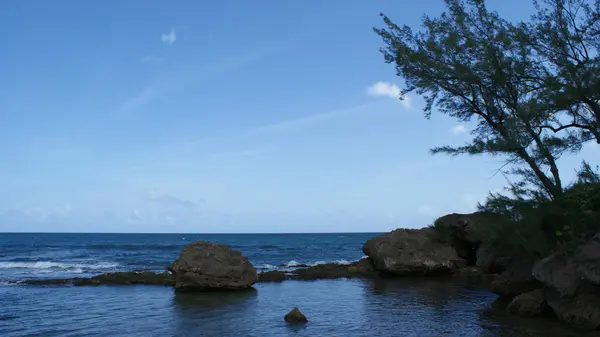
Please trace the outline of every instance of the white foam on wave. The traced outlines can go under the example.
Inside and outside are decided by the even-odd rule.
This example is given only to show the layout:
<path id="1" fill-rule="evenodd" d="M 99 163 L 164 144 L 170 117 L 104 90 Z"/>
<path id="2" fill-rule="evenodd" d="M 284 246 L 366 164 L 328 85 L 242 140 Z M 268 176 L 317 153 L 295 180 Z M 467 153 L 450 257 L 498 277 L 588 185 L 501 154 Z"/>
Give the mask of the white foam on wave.
<path id="1" fill-rule="evenodd" d="M 294 260 L 291 261 L 286 264 L 286 267 L 297 267 L 303 265 Z"/>
<path id="2" fill-rule="evenodd" d="M 46 261 L 39 261 L 35 262 L 0 262 L 0 269 L 12 269 L 16 268 L 21 269 L 39 269 L 43 270 L 50 269 L 68 269 L 74 273 L 83 273 L 83 269 L 107 269 L 114 268 L 118 266 L 118 264 L 114 263 L 80 264 L 82 263 L 66 263 Z"/>
<path id="3" fill-rule="evenodd" d="M 256 266 L 257 269 L 276 269 L 277 267 L 273 265 L 269 264 L 264 264 Z"/>
<path id="4" fill-rule="evenodd" d="M 323 264 L 331 263 L 343 265 L 348 265 L 354 262 L 342 259 L 338 259 L 340 260 L 330 261 L 324 261 L 322 260 L 314 262 L 302 263 L 297 262 L 299 261 L 293 260 L 291 261 L 286 264 L 286 267 L 290 268 L 297 267 L 301 267 L 308 266 L 310 267 Z"/>

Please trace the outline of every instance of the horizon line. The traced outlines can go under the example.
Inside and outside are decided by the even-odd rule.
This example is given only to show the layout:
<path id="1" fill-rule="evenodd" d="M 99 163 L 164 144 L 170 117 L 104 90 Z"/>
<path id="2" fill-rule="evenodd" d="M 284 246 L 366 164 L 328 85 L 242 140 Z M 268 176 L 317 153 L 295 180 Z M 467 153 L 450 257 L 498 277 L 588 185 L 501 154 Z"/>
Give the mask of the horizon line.
<path id="1" fill-rule="evenodd" d="M 372 232 L 368 231 L 362 232 L 292 232 L 280 233 L 276 232 L 236 233 L 196 233 L 188 232 L 190 233 L 170 232 L 18 232 L 9 231 L 5 232 L 0 232 L 0 235 L 5 234 L 112 234 L 133 235 L 137 234 L 160 235 L 168 234 L 171 235 L 304 235 L 327 234 L 379 234 L 385 232 Z"/>

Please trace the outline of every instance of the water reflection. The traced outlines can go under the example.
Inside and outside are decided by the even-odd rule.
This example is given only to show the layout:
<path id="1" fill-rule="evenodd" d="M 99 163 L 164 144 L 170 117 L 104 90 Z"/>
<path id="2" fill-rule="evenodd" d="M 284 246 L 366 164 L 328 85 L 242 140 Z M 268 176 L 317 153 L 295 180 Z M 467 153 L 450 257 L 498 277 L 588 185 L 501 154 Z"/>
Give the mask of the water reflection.
<path id="1" fill-rule="evenodd" d="M 254 309 L 257 298 L 259 292 L 253 288 L 248 290 L 231 292 L 208 292 L 204 293 L 182 292 L 174 292 L 173 299 L 173 336 L 199 336 L 237 336 L 253 327 L 248 323 L 253 321 Z"/>
<path id="2" fill-rule="evenodd" d="M 0 336 L 38 335 L 43 336 L 126 336 L 130 337 L 175 336 L 308 336 L 415 336 L 419 337 L 440 336 L 505 336 L 518 337 L 599 336 L 596 332 L 570 330 L 563 325 L 546 320 L 525 319 L 506 315 L 501 311 L 489 309 L 496 296 L 475 286 L 442 280 L 401 279 L 397 280 L 333 280 L 309 282 L 292 281 L 274 284 L 259 284 L 254 291 L 221 293 L 174 293 L 172 288 L 143 286 L 101 287 L 0 287 L 0 297 L 4 306 L 0 314 Z M 283 316 L 297 305 L 310 321 L 305 325 L 289 325 L 284 322 Z"/>

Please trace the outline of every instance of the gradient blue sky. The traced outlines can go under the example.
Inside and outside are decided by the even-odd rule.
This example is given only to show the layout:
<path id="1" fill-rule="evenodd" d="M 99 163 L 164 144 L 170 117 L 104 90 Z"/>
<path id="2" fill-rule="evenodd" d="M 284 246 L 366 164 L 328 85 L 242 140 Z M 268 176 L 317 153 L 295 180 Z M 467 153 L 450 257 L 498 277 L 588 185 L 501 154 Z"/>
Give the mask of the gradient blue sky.
<path id="1" fill-rule="evenodd" d="M 417 96 L 400 103 L 395 97 L 400 80 L 378 51 L 382 43 L 370 28 L 382 25 L 378 12 L 385 12 L 397 22 L 417 26 L 423 13 L 434 15 L 444 9 L 442 0 L 404 1 L 315 1 L 161 1 L 139 0 L 82 1 L 74 0 L 38 1 L 7 0 L 0 2 L 0 150 L 0 231 L 169 232 L 288 232 L 383 231 L 398 227 L 421 227 L 447 212 L 471 212 L 490 190 L 498 190 L 505 182 L 501 176 L 491 177 L 499 159 L 486 158 L 430 156 L 427 149 L 440 144 L 460 144 L 469 138 L 466 128 L 438 114 L 428 121 L 421 115 L 422 102 Z M 489 5 L 512 19 L 525 19 L 533 8 L 524 0 L 489 0 Z M 581 157 L 600 158 L 600 149 L 589 144 L 579 157 L 563 160 L 564 175 L 569 178 Z"/>

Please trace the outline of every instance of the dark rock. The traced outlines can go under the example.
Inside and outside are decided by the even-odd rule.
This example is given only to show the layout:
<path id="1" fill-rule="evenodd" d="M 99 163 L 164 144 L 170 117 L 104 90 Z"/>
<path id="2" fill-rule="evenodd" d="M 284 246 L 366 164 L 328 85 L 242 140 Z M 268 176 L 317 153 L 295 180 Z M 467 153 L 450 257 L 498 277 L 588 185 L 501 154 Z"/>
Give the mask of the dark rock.
<path id="1" fill-rule="evenodd" d="M 284 320 L 289 323 L 307 323 L 308 321 L 305 315 L 301 313 L 299 309 L 295 306 L 290 312 L 285 315 Z"/>
<path id="2" fill-rule="evenodd" d="M 505 295 L 500 295 L 498 298 L 491 303 L 491 307 L 497 310 L 506 310 L 509 304 L 514 300 L 515 296 Z"/>
<path id="3" fill-rule="evenodd" d="M 479 247 L 476 256 L 476 266 L 480 267 L 484 273 L 497 274 L 504 272 L 515 258 L 520 259 L 515 252 L 505 248 L 494 247 L 484 244 Z"/>
<path id="4" fill-rule="evenodd" d="M 574 326 L 591 329 L 600 329 L 600 232 L 592 237 L 582 241 L 575 250 L 563 249 L 539 261 L 533 268 L 533 274 L 535 278 L 544 284 L 546 301 L 553 310 L 558 318 Z"/>
<path id="5" fill-rule="evenodd" d="M 366 257 L 368 258 L 363 258 L 357 262 L 355 269 L 356 268 L 357 273 L 363 276 L 376 276 L 376 273 L 375 268 L 373 262 L 370 258 Z"/>
<path id="6" fill-rule="evenodd" d="M 139 272 L 134 271 L 130 272 L 121 272 L 107 273 L 87 278 L 53 279 L 26 280 L 21 284 L 32 285 L 72 285 L 79 286 L 102 285 L 134 285 L 138 284 L 153 285 L 163 285 L 170 286 L 174 284 L 173 276 L 167 272 L 160 273 L 148 272 Z"/>
<path id="7" fill-rule="evenodd" d="M 511 263 L 504 272 L 499 275 L 495 276 L 492 282 L 492 291 L 500 295 L 509 295 L 514 296 L 529 292 L 543 287 L 541 283 L 533 277 L 532 270 L 534 264 L 531 260 L 525 259 L 516 260 Z"/>
<path id="8" fill-rule="evenodd" d="M 544 293 L 546 301 L 560 320 L 574 327 L 585 329 L 595 330 L 600 329 L 600 296 L 597 289 L 593 290 L 590 294 L 582 291 L 573 296 L 565 298 L 560 296 L 556 289 L 547 288 Z"/>
<path id="9" fill-rule="evenodd" d="M 255 269 L 252 265 L 240 252 L 236 251 L 225 245 L 207 242 L 199 241 L 188 244 L 184 247 L 181 252 L 178 259 L 168 268 L 174 275 L 176 290 L 196 290 L 200 291 L 221 290 L 237 290 L 246 289 L 252 286 L 259 279 Z"/>
<path id="10" fill-rule="evenodd" d="M 173 275 L 167 272 L 160 273 L 148 272 L 116 272 L 112 273 L 106 273 L 87 279 L 77 279 L 72 283 L 77 286 L 84 285 L 134 285 L 138 284 L 155 285 L 173 285 L 174 283 Z"/>
<path id="11" fill-rule="evenodd" d="M 476 212 L 469 214 L 460 214 L 454 213 L 443 216 L 437 219 L 434 224 L 436 230 L 457 252 L 458 256 L 466 260 L 468 265 L 475 265 L 477 257 L 477 251 L 481 244 L 481 240 L 477 234 L 477 231 L 480 226 L 485 226 L 496 219 L 498 215 L 482 212 Z"/>
<path id="12" fill-rule="evenodd" d="M 296 280 L 311 280 L 324 279 L 347 278 L 358 277 L 359 276 L 357 269 L 357 262 L 348 265 L 344 264 L 331 263 L 321 264 L 306 268 L 300 268 L 295 270 L 290 273 L 290 278 Z"/>
<path id="13" fill-rule="evenodd" d="M 515 297 L 510 303 L 507 307 L 508 313 L 516 315 L 529 317 L 542 316 L 550 316 L 552 313 L 552 309 L 548 306 L 544 297 L 544 293 L 542 289 L 538 289 L 530 292 L 521 294 Z"/>
<path id="14" fill-rule="evenodd" d="M 56 285 L 71 285 L 75 282 L 79 280 L 86 280 L 83 278 L 67 278 L 65 279 L 41 279 L 25 280 L 18 283 L 18 284 L 27 285 L 37 286 Z"/>
<path id="15" fill-rule="evenodd" d="M 451 247 L 436 240 L 432 228 L 422 229 L 397 229 L 391 232 L 385 233 L 368 240 L 363 247 L 363 252 L 373 260 L 375 270 L 383 274 L 401 276 L 408 275 L 425 275 L 449 273 L 458 268 L 465 266 L 465 261 L 459 258 L 455 250 Z"/>
<path id="16" fill-rule="evenodd" d="M 258 274 L 258 282 L 281 282 L 287 279 L 287 276 L 285 272 L 281 271 L 269 271 L 267 272 L 262 272 Z"/>

